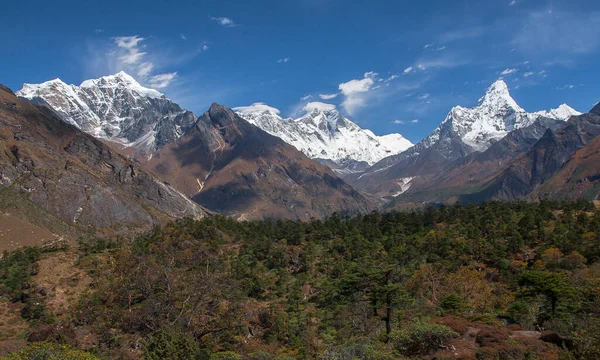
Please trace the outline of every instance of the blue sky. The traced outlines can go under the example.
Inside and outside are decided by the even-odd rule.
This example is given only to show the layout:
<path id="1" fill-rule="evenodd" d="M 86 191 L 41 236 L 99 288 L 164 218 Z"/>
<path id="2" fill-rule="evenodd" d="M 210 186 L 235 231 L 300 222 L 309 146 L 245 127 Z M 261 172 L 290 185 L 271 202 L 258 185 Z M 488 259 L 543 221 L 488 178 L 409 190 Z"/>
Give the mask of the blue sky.
<path id="1" fill-rule="evenodd" d="M 162 0 L 130 1 L 56 1 L 6 2 L 1 13 L 0 82 L 18 91 L 24 82 L 37 83 L 59 77 L 67 83 L 79 84 L 84 80 L 125 70 L 145 85 L 157 88 L 184 107 L 200 114 L 214 101 L 232 107 L 263 102 L 280 109 L 283 115 L 291 116 L 308 101 L 321 101 L 334 104 L 358 124 L 380 134 L 399 132 L 415 143 L 427 135 L 439 124 L 453 105 L 472 106 L 493 81 L 501 77 L 506 80 L 513 96 L 528 111 L 546 109 L 566 103 L 581 111 L 588 111 L 600 98 L 600 1 L 594 0 L 422 0 L 416 1 L 368 0 L 199 0 L 170 2 Z"/>

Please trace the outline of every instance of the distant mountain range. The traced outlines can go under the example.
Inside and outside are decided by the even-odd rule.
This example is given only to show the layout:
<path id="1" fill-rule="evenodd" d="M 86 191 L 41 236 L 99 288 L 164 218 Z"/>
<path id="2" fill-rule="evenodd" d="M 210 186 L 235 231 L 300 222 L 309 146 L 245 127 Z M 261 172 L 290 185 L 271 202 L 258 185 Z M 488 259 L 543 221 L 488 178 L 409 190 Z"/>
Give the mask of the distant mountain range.
<path id="1" fill-rule="evenodd" d="M 473 153 L 485 151 L 511 132 L 530 126 L 542 119 L 564 121 L 573 115 L 581 114 L 567 105 L 561 105 L 558 109 L 529 113 L 522 109 L 512 98 L 504 81 L 498 80 L 489 88 L 476 107 L 468 108 L 457 106 L 452 109 L 441 124 L 427 137 L 405 152 L 385 158 L 361 174 L 353 174 L 345 179 L 358 189 L 378 197 L 395 197 L 407 192 L 412 186 L 411 184 L 433 178 L 437 179 L 444 168 L 454 161 Z"/>
<path id="2" fill-rule="evenodd" d="M 400 134 L 391 134 L 383 136 L 377 136 L 369 130 L 363 129 L 337 111 L 334 105 L 317 102 L 311 102 L 304 106 L 302 116 L 296 119 L 280 117 L 279 110 L 262 103 L 256 103 L 250 106 L 233 108 L 241 117 L 271 134 L 278 137 L 297 148 L 311 158 L 316 159 L 328 165 L 340 175 L 361 172 L 382 159 L 400 153 L 414 145 Z"/>
<path id="3" fill-rule="evenodd" d="M 27 84 L 16 94 L 33 103 L 49 108 L 67 122 L 109 144 L 124 155 L 130 156 L 191 199 L 211 210 L 244 219 L 253 219 L 265 217 L 280 217 L 307 220 L 311 217 L 323 217 L 337 211 L 351 213 L 368 211 L 375 207 L 375 202 L 366 198 L 335 175 L 328 167 L 308 158 L 294 147 L 242 119 L 230 109 L 214 104 L 206 113 L 199 117 L 181 108 L 158 92 L 144 87 L 123 71 L 115 75 L 84 81 L 80 86 L 68 85 L 57 79 L 41 84 Z M 322 119 L 322 125 L 326 126 L 327 119 Z"/>
<path id="4" fill-rule="evenodd" d="M 298 118 L 282 118 L 278 109 L 262 103 L 231 109 L 215 104 L 199 117 L 176 104 L 157 91 L 143 87 L 130 76 L 122 72 L 117 74 L 83 82 L 80 86 L 68 85 L 57 79 L 38 85 L 26 84 L 16 95 L 49 110 L 65 122 L 99 139 L 153 173 L 185 196 L 210 210 L 245 219 L 276 217 L 305 219 L 325 216 L 337 211 L 349 213 L 364 212 L 383 206 L 397 208 L 407 205 L 442 202 L 586 197 L 597 199 L 598 166 L 594 162 L 600 131 L 598 106 L 588 114 L 582 114 L 565 104 L 548 111 L 527 112 L 512 98 L 504 80 L 495 81 L 473 109 L 456 106 L 430 135 L 415 145 L 399 134 L 377 136 L 341 114 L 334 105 L 317 102 L 308 103 Z"/>

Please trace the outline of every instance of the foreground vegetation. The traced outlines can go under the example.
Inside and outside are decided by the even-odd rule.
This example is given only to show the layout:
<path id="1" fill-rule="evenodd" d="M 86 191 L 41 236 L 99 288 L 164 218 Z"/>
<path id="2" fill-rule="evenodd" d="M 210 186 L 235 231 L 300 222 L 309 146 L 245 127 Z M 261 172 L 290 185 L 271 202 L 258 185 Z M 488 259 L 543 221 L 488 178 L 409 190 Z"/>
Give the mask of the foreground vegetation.
<path id="1" fill-rule="evenodd" d="M 288 359 L 299 358 L 336 359 L 456 358 L 475 359 L 600 359 L 600 214 L 590 202 L 504 203 L 430 208 L 420 211 L 347 217 L 339 215 L 306 223 L 286 221 L 238 222 L 221 216 L 199 221 L 183 219 L 152 231 L 129 242 L 122 239 L 112 241 L 81 238 L 78 265 L 93 279 L 91 289 L 58 320 L 43 307 L 43 299 L 36 298 L 37 307 L 23 312 L 32 325 L 29 336 L 52 350 L 51 342 L 70 346 L 59 350 L 74 353 L 78 347 L 100 358 L 190 359 Z M 32 249 L 5 255 L 0 262 L 0 294 L 14 301 L 27 301 L 27 283 L 39 253 Z"/>

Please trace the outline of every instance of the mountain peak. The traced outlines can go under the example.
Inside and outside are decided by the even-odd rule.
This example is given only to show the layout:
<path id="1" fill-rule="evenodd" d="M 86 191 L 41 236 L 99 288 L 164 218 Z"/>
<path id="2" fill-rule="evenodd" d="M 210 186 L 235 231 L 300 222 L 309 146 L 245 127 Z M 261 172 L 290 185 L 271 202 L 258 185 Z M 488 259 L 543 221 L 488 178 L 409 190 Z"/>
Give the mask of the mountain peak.
<path id="1" fill-rule="evenodd" d="M 481 106 L 491 106 L 495 108 L 502 107 L 509 107 L 517 111 L 524 111 L 516 102 L 511 96 L 507 85 L 505 81 L 501 79 L 499 79 L 492 84 L 487 90 L 485 95 L 480 99 L 478 105 Z"/>
<path id="2" fill-rule="evenodd" d="M 136 92 L 143 96 L 151 98 L 162 98 L 164 95 L 155 89 L 147 88 L 142 85 L 130 75 L 123 71 L 121 71 L 115 74 L 104 76 L 97 79 L 84 80 L 80 85 L 81 88 L 126 88 Z"/>

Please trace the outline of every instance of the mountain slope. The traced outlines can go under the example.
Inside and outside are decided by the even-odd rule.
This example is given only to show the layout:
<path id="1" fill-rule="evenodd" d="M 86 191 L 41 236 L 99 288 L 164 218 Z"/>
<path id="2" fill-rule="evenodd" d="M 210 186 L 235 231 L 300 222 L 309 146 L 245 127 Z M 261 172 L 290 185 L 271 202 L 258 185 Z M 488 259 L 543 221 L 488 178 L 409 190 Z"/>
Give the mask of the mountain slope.
<path id="1" fill-rule="evenodd" d="M 146 227 L 164 220 L 186 216 L 199 217 L 205 214 L 201 207 L 112 151 L 100 141 L 68 124 L 44 107 L 37 107 L 17 98 L 8 88 L 0 87 L 0 190 L 9 189 L 66 223 L 101 228 L 117 226 L 124 228 L 131 227 Z"/>
<path id="2" fill-rule="evenodd" d="M 492 199 L 503 200 L 514 200 L 530 195 L 539 197 L 550 196 L 562 198 L 576 196 L 571 193 L 556 193 L 552 186 L 568 182 L 586 179 L 578 177 L 582 174 L 569 173 L 569 169 L 576 169 L 582 166 L 579 171 L 585 171 L 585 164 L 593 164 L 582 160 L 593 155 L 597 144 L 594 140 L 600 135 L 600 106 L 596 106 L 589 113 L 571 117 L 565 125 L 555 131 L 548 130 L 530 151 L 515 158 L 509 167 L 491 181 L 480 191 L 469 196 L 466 200 Z M 544 186 L 545 182 L 553 178 L 554 182 Z M 589 171 L 593 171 L 597 164 L 590 166 Z M 586 148 L 589 144 L 588 149 L 576 154 L 580 150 Z M 592 174 L 591 180 L 596 181 Z M 568 163 L 568 168 L 562 168 Z"/>
<path id="3" fill-rule="evenodd" d="M 98 138 L 105 139 L 127 147 L 132 147 L 142 153 L 152 153 L 168 143 L 173 142 L 194 125 L 196 118 L 191 112 L 182 109 L 156 90 L 145 88 L 125 72 L 121 72 L 117 74 L 85 81 L 79 86 L 66 84 L 58 79 L 39 84 L 25 84 L 17 95 L 35 104 L 46 106 L 53 110 L 65 121 Z"/>
<path id="4" fill-rule="evenodd" d="M 260 103 L 256 103 L 250 106 L 234 108 L 238 115 L 267 132 L 282 139 L 311 158 L 319 160 L 328 165 L 340 175 L 364 170 L 369 166 L 388 156 L 397 154 L 411 147 L 412 143 L 399 134 L 391 134 L 383 136 L 377 136 L 370 131 L 360 127 L 340 114 L 333 105 L 315 102 L 311 102 L 304 107 L 304 115 L 297 119 L 283 118 L 279 115 L 279 110 Z"/>
<path id="5" fill-rule="evenodd" d="M 407 202 L 453 202 L 460 198 L 461 194 L 467 194 L 478 191 L 485 183 L 511 165 L 514 158 L 520 154 L 531 150 L 536 143 L 545 133 L 548 129 L 555 130 L 564 125 L 564 121 L 541 118 L 529 126 L 511 132 L 506 136 L 493 144 L 485 152 L 475 152 L 456 160 L 443 168 L 438 174 L 429 178 L 419 177 L 411 182 L 410 192 L 406 192 L 394 199 L 394 203 Z"/>
<path id="6" fill-rule="evenodd" d="M 476 107 L 468 108 L 457 106 L 452 109 L 442 123 L 426 138 L 405 152 L 383 159 L 363 173 L 350 176 L 346 179 L 357 188 L 379 197 L 393 196 L 401 190 L 406 179 L 418 177 L 432 177 L 440 173 L 443 168 L 456 160 L 475 152 L 483 152 L 512 131 L 527 127 L 542 119 L 558 120 L 563 121 L 573 115 L 581 114 L 567 105 L 561 105 L 558 109 L 529 113 L 522 109 L 512 98 L 504 81 L 500 80 L 490 86 Z"/>
<path id="7" fill-rule="evenodd" d="M 328 215 L 335 211 L 350 212 L 367 211 L 373 208 L 373 204 L 341 180 L 328 168 L 308 158 L 292 146 L 249 123 L 227 108 L 213 104 L 209 110 L 199 118 L 195 127 L 177 141 L 164 147 L 147 163 L 147 167 L 200 204 L 212 210 L 244 219 L 275 217 L 306 219 Z"/>

